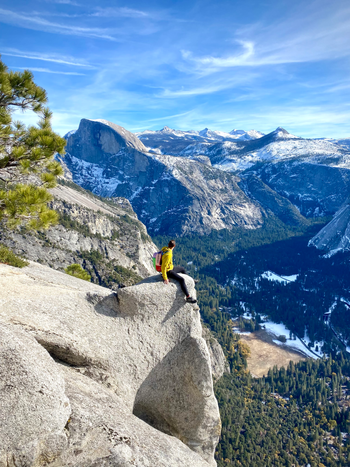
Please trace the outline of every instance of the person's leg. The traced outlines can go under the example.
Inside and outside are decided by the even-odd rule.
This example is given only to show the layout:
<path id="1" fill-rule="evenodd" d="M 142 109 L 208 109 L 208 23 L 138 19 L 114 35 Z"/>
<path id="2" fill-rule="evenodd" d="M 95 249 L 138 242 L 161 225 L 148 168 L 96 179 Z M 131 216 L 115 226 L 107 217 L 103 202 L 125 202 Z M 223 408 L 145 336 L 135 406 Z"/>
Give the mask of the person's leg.
<path id="1" fill-rule="evenodd" d="M 186 268 L 184 268 L 180 266 L 175 266 L 172 270 L 173 272 L 177 274 L 181 273 L 182 274 L 186 274 L 188 275 L 185 269 Z"/>
<path id="2" fill-rule="evenodd" d="M 185 280 L 182 276 L 179 275 L 179 273 L 186 273 L 182 271 L 185 271 L 184 268 L 178 267 L 176 267 L 171 270 L 167 272 L 167 276 L 170 278 L 177 280 L 180 284 L 181 288 L 184 293 L 186 297 L 189 297 L 189 292 L 186 285 Z"/>

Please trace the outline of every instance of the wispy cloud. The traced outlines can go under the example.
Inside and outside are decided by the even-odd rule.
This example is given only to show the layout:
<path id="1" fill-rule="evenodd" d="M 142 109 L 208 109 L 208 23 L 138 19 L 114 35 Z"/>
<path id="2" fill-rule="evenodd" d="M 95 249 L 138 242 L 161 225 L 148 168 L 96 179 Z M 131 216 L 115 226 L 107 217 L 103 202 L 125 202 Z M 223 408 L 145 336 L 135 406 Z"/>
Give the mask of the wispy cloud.
<path id="1" fill-rule="evenodd" d="M 30 71 L 36 72 L 40 72 L 56 74 L 67 75 L 78 75 L 82 76 L 85 75 L 84 73 L 74 72 L 57 71 L 48 69 L 46 68 L 42 68 L 30 67 Z M 13 67 L 16 69 L 23 70 L 27 69 L 28 68 L 22 67 Z"/>
<path id="2" fill-rule="evenodd" d="M 214 94 L 226 90 L 233 89 L 238 86 L 246 86 L 258 77 L 258 73 L 254 71 L 249 71 L 251 72 L 237 73 L 233 76 L 222 76 L 216 79 L 209 79 L 205 76 L 195 80 L 190 78 L 186 80 L 187 85 L 182 85 L 181 89 L 176 89 L 176 83 L 170 83 L 171 86 L 164 88 L 162 92 L 155 95 L 158 98 L 170 98 L 193 97 Z M 198 86 L 198 82 L 204 83 Z"/>
<path id="3" fill-rule="evenodd" d="M 21 14 L 8 10 L 0 9 L 0 22 L 8 24 L 13 24 L 17 26 L 29 29 L 39 30 L 61 34 L 68 35 L 81 36 L 104 39 L 116 41 L 115 37 L 111 35 L 113 31 L 101 28 L 89 28 L 51 22 L 39 16 L 32 16 Z"/>
<path id="4" fill-rule="evenodd" d="M 91 16 L 104 17 L 117 17 L 140 18 L 146 18 L 150 16 L 149 13 L 139 10 L 133 9 L 126 7 L 109 7 L 103 8 L 98 6 L 96 10 Z"/>
<path id="5" fill-rule="evenodd" d="M 23 52 L 16 49 L 5 49 L 5 52 L 1 51 L 1 55 L 8 56 L 23 58 L 42 61 L 50 62 L 67 65 L 89 68 L 95 68 L 94 66 L 87 64 L 76 62 L 73 58 L 69 57 L 64 57 L 60 58 L 55 56 L 49 56 L 45 54 L 41 54 L 36 52 Z"/>
<path id="6" fill-rule="evenodd" d="M 162 93 L 158 94 L 157 97 L 164 98 L 169 98 L 186 97 L 204 95 L 208 94 L 212 94 L 226 89 L 231 87 L 233 85 L 229 84 L 211 85 L 201 87 L 184 89 L 176 90 L 164 89 Z"/>
<path id="7" fill-rule="evenodd" d="M 314 8 L 314 3 L 305 8 L 305 15 L 295 15 L 277 23 L 271 23 L 267 25 L 262 23 L 255 23 L 237 30 L 234 42 L 240 44 L 244 51 L 231 53 L 223 42 L 222 46 L 226 51 L 202 56 L 186 49 L 182 51 L 182 58 L 194 67 L 193 71 L 204 70 L 208 74 L 227 68 L 242 67 L 254 67 L 295 63 L 312 62 L 324 60 L 330 60 L 350 55 L 350 7 L 344 7 L 334 10 L 329 4 L 329 10 L 320 12 Z"/>
<path id="8" fill-rule="evenodd" d="M 81 4 L 72 0 L 46 0 L 50 3 L 53 3 L 67 5 L 77 6 L 81 6 Z"/>
<path id="9" fill-rule="evenodd" d="M 334 93 L 339 91 L 343 91 L 349 89 L 350 89 L 350 83 L 349 81 L 347 82 L 330 87 L 326 90 L 325 91 L 325 92 L 330 93 Z"/>
<path id="10" fill-rule="evenodd" d="M 251 64 L 250 60 L 254 55 L 254 43 L 246 41 L 238 41 L 242 46 L 244 50 L 241 54 L 231 56 L 223 57 L 215 57 L 211 56 L 201 57 L 194 57 L 192 53 L 188 51 L 183 50 L 182 53 L 183 58 L 191 61 L 201 66 L 210 67 L 213 69 L 225 68 L 239 66 L 245 66 Z"/>

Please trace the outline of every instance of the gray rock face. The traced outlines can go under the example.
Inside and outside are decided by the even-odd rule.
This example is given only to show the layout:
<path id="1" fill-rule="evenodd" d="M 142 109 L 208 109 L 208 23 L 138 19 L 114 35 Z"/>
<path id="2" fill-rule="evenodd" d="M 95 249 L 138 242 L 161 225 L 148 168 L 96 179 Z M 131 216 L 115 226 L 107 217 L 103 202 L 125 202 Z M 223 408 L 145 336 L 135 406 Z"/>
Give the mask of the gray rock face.
<path id="1" fill-rule="evenodd" d="M 109 290 L 34 263 L 21 270 L 0 264 L 0 323 L 6 327 L 15 325 L 23 335 L 24 375 L 37 364 L 34 352 L 28 352 L 25 339 L 44 356 L 41 363 L 50 370 L 44 371 L 38 368 L 47 387 L 46 393 L 50 395 L 55 387 L 55 397 L 50 398 L 49 427 L 43 422 L 47 434 L 58 433 L 57 449 L 47 465 L 58 467 L 69 466 L 173 466 L 191 465 L 195 467 L 216 466 L 213 455 L 220 431 L 220 417 L 213 391 L 211 365 L 208 347 L 203 339 L 198 308 L 186 303 L 179 284 L 164 285 L 160 275 L 149 278 L 137 285 L 118 290 L 118 297 Z M 34 441 L 38 446 L 45 445 L 45 438 L 41 431 L 34 433 Z M 194 282 L 186 275 L 186 281 L 191 293 L 195 297 Z M 66 409 L 55 415 L 56 407 L 66 403 Z M 13 416 L 25 419 L 27 413 L 19 407 L 20 413 Z M 11 391 L 6 397 L 5 407 L 11 406 Z M 22 466 L 33 467 L 38 464 L 29 461 Z M 6 435 L 0 425 L 0 440 Z M 9 444 L 7 456 L 14 452 Z M 21 373 L 13 377 L 20 382 Z M 23 443 L 18 437 L 16 443 Z"/>
<path id="2" fill-rule="evenodd" d="M 117 153 L 123 149 L 132 149 L 140 151 L 146 151 L 145 146 L 134 134 L 115 124 L 104 120 L 94 120 L 82 119 L 78 130 L 68 137 L 66 151 L 75 155 L 75 156 L 88 162 L 102 163 L 112 155 Z M 81 143 L 82 139 L 85 143 L 83 146 Z"/>
<path id="3" fill-rule="evenodd" d="M 307 219 L 301 215 L 298 209 L 286 198 L 280 195 L 265 184 L 256 175 L 252 175 L 243 178 L 240 185 L 248 196 L 253 199 L 254 199 L 260 203 L 263 209 L 274 214 L 278 218 L 287 225 L 296 226 L 304 225 L 308 223 Z"/>
<path id="4" fill-rule="evenodd" d="M 270 164 L 257 171 L 258 176 L 262 179 L 264 183 L 281 195 L 290 200 L 299 210 L 302 215 L 306 217 L 316 217 L 334 214 L 347 199 L 350 188 L 350 170 L 347 169 L 306 163 L 292 162 L 279 162 L 281 163 Z"/>
<path id="5" fill-rule="evenodd" d="M 194 451 L 196 451 L 211 464 L 221 427 L 217 417 L 217 402 L 213 394 L 211 379 L 211 369 L 207 363 L 210 359 L 208 349 L 205 342 L 202 338 L 187 337 L 184 341 L 170 352 L 162 362 L 154 368 L 142 384 L 137 392 L 134 404 L 134 414 L 151 425 L 163 432 L 175 436 L 180 439 Z M 177 390 L 180 384 L 181 391 Z"/>
<path id="6" fill-rule="evenodd" d="M 202 336 L 205 340 L 209 351 L 212 371 L 212 375 L 215 382 L 219 380 L 224 373 L 230 373 L 230 368 L 228 363 L 223 352 L 222 348 L 218 342 L 207 327 L 203 326 L 202 331 Z"/>
<path id="7" fill-rule="evenodd" d="M 0 467 L 14 465 L 19 466 L 40 465 L 40 459 L 54 459 L 68 446 L 68 440 L 64 429 L 71 412 L 70 404 L 65 392 L 65 384 L 60 370 L 44 348 L 38 344 L 34 338 L 17 326 L 4 324 L 0 322 L 0 392 L 1 396 L 0 411 L 1 426 L 0 431 Z"/>
<path id="8" fill-rule="evenodd" d="M 83 191 L 79 192 L 73 187 L 59 185 L 51 191 L 55 197 L 51 205 L 61 216 L 61 224 L 53 227 L 44 232 L 3 231 L 0 235 L 0 241 L 10 247 L 16 253 L 22 255 L 33 261 L 39 261 L 55 269 L 62 270 L 71 264 L 76 263 L 81 264 L 92 276 L 94 281 L 102 285 L 117 288 L 120 282 L 130 285 L 130 281 L 134 280 L 132 275 L 146 277 L 154 272 L 151 260 L 153 253 L 158 250 L 148 235 L 145 226 L 137 218 L 128 201 L 123 198 L 114 199 L 114 202 L 105 202 Z M 116 267 L 126 268 L 117 275 L 113 274 Z M 128 271 L 132 272 L 131 276 Z"/>
<path id="9" fill-rule="evenodd" d="M 107 151 L 107 146 L 96 157 L 89 151 L 92 144 L 91 127 L 87 120 L 82 120 L 79 130 L 68 138 L 65 162 L 75 182 L 99 195 L 108 197 L 121 196 L 129 199 L 140 220 L 144 223 L 151 234 L 167 234 L 172 235 L 185 234 L 190 232 L 207 233 L 214 229 L 232 228 L 234 226 L 241 226 L 247 228 L 259 228 L 262 224 L 262 211 L 260 206 L 248 199 L 237 184 L 238 179 L 232 175 L 221 171 L 199 162 L 178 157 L 150 154 L 127 146 L 115 153 L 114 144 Z M 96 142 L 94 151 L 100 148 Z M 101 128 L 107 125 L 99 122 Z M 74 137 L 74 144 L 70 141 Z M 79 146 L 79 151 L 74 150 Z"/>
<path id="10" fill-rule="evenodd" d="M 319 249 L 327 252 L 329 256 L 341 251 L 350 251 L 350 204 L 346 204 L 341 207 L 332 220 L 324 227 L 321 230 L 317 235 L 310 240 L 309 246 L 314 246 Z"/>

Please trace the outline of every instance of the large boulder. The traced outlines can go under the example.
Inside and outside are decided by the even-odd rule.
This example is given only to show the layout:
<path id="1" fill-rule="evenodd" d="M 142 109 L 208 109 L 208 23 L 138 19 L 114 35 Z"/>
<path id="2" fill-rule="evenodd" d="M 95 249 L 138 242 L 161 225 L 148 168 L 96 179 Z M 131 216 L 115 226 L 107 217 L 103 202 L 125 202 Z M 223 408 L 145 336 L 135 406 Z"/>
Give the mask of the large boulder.
<path id="1" fill-rule="evenodd" d="M 139 465 L 175 466 L 188 465 L 202 467 L 215 465 L 214 452 L 220 433 L 220 417 L 213 391 L 211 364 L 208 348 L 203 338 L 198 307 L 187 304 L 177 281 L 164 286 L 160 275 L 151 277 L 134 286 L 120 289 L 116 295 L 109 290 L 34 263 L 27 267 L 21 270 L 0 264 L 0 287 L 3 292 L 0 299 L 0 323 L 22 328 L 49 360 L 63 374 L 67 386 L 66 393 L 72 408 L 70 419 L 68 445 L 52 465 L 57 466 L 69 466 L 108 465 L 112 466 L 133 465 L 131 459 L 139 459 Z M 193 280 L 186 275 L 186 281 L 191 293 L 195 296 Z M 173 446 L 172 461 L 167 463 L 167 457 Z M 72 454 L 79 450 L 76 461 Z M 107 414 L 109 406 L 112 414 Z"/>
<path id="2" fill-rule="evenodd" d="M 65 392 L 65 384 L 60 369 L 43 347 L 30 335 L 17 326 L 0 324 L 0 467 L 42 465 L 39 459 L 54 460 L 65 449 L 68 444 L 65 428 L 71 412 L 70 404 Z"/>

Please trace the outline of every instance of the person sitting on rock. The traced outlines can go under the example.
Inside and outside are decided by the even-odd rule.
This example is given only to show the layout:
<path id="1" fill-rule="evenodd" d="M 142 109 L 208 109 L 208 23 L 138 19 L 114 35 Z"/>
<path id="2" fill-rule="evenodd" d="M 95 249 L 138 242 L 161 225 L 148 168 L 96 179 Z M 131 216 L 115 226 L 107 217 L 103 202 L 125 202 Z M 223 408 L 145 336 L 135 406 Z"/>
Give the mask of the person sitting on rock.
<path id="1" fill-rule="evenodd" d="M 162 258 L 161 271 L 163 278 L 164 284 L 169 284 L 169 278 L 177 280 L 180 284 L 181 288 L 185 295 L 187 303 L 195 303 L 198 301 L 191 297 L 187 288 L 185 280 L 180 274 L 186 274 L 186 270 L 181 266 L 173 267 L 172 256 L 173 250 L 175 247 L 175 241 L 170 239 L 168 247 L 162 247 Z"/>

